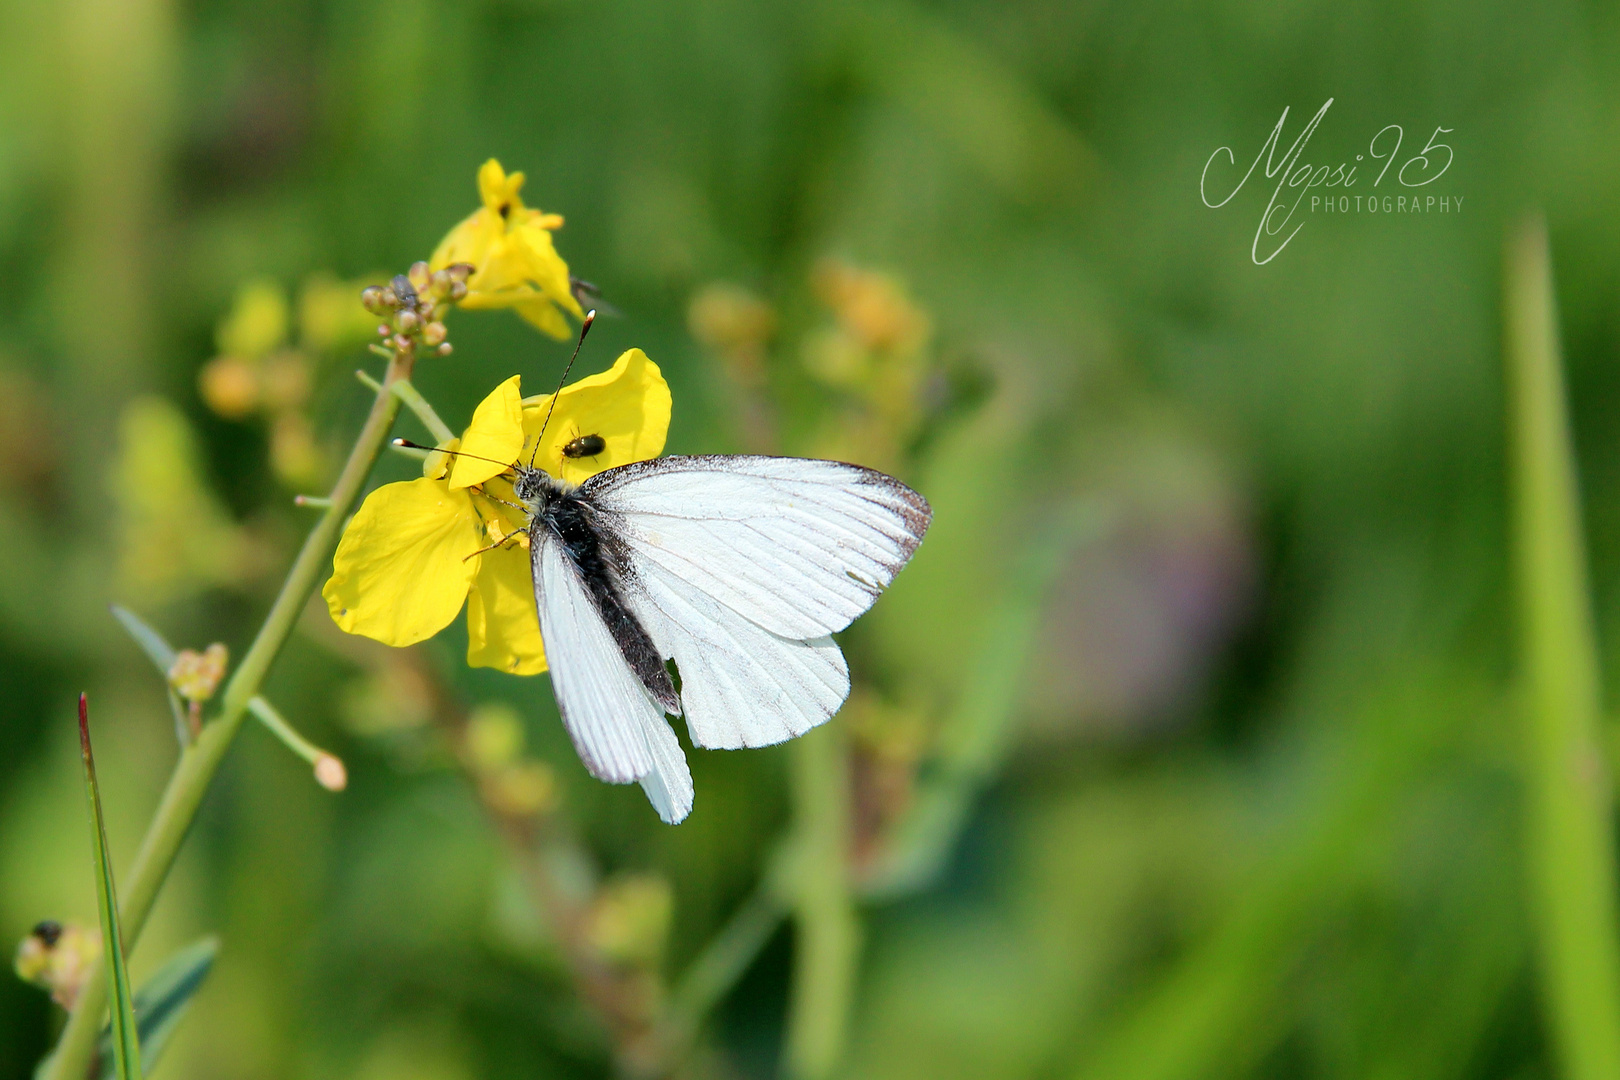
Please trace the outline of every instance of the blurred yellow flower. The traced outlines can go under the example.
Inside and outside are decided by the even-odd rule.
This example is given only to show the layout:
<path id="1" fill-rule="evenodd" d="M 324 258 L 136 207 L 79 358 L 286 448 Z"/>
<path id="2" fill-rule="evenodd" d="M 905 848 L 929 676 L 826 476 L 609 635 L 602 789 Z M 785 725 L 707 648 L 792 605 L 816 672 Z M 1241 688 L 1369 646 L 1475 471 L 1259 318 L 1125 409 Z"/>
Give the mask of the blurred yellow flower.
<path id="1" fill-rule="evenodd" d="M 253 359 L 269 354 L 283 345 L 288 335 L 289 313 L 287 300 L 281 287 L 273 281 L 261 279 L 245 283 L 238 291 L 231 311 L 216 329 L 216 341 L 220 354 Z"/>
<path id="2" fill-rule="evenodd" d="M 562 340 L 571 332 L 562 312 L 583 318 L 584 313 L 572 292 L 568 267 L 554 248 L 551 232 L 563 225 L 563 217 L 524 206 L 519 194 L 525 179 L 522 172 L 507 174 L 494 158 L 483 164 L 477 177 L 483 206 L 450 230 L 430 258 L 430 268 L 436 271 L 457 263 L 468 263 L 475 268 L 466 284 L 468 291 L 460 306 L 471 309 L 511 307 L 541 331 Z"/>
<path id="3" fill-rule="evenodd" d="M 359 347 L 377 339 L 376 330 L 378 318 L 366 309 L 360 301 L 361 290 L 368 285 L 386 280 L 386 274 L 373 274 L 361 280 L 341 280 L 327 272 L 317 272 L 305 279 L 298 297 L 298 315 L 300 343 L 305 349 L 321 354 L 332 354 Z"/>
<path id="4" fill-rule="evenodd" d="M 110 482 L 118 510 L 120 587 L 130 599 L 147 604 L 167 602 L 217 585 L 241 585 L 260 568 L 262 556 L 246 531 L 234 523 L 205 480 L 201 452 L 189 421 L 175 405 L 157 396 L 141 396 L 126 404 L 120 420 L 119 448 Z"/>
<path id="5" fill-rule="evenodd" d="M 493 459 L 431 457 L 421 479 L 384 485 L 368 496 L 345 531 L 334 558 L 334 572 L 322 592 L 339 628 L 400 647 L 424 640 L 447 626 L 467 603 L 468 665 L 499 668 L 520 675 L 546 671 L 521 513 L 498 500 L 513 500 L 509 469 L 498 463 L 524 461 L 531 452 L 535 466 L 574 484 L 611 467 L 656 457 L 662 450 L 671 413 L 671 396 L 658 368 L 637 348 L 623 353 L 611 369 L 562 388 L 543 438 L 536 447 L 552 395 L 522 399 L 517 375 L 499 385 L 478 407 L 458 443 L 461 450 Z M 599 436 L 602 450 L 594 456 L 571 457 L 563 452 L 570 443 L 589 435 Z"/>
<path id="6" fill-rule="evenodd" d="M 19 944 L 14 961 L 14 969 L 20 978 L 50 991 L 53 999 L 64 1009 L 72 1010 L 102 948 L 101 934 L 96 930 L 84 928 L 74 923 L 62 924 L 50 919 L 39 923 Z"/>

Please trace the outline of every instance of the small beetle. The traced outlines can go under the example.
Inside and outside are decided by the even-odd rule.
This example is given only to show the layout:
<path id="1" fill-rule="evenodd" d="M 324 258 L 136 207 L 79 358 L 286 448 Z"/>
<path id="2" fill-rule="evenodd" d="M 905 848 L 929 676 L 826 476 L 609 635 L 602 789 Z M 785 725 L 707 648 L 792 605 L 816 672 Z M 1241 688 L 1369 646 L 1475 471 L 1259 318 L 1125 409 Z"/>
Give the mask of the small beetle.
<path id="1" fill-rule="evenodd" d="M 590 434 L 577 437 L 562 447 L 561 453 L 565 458 L 574 459 L 592 457 L 596 457 L 605 451 L 606 445 L 604 438 L 598 434 Z"/>

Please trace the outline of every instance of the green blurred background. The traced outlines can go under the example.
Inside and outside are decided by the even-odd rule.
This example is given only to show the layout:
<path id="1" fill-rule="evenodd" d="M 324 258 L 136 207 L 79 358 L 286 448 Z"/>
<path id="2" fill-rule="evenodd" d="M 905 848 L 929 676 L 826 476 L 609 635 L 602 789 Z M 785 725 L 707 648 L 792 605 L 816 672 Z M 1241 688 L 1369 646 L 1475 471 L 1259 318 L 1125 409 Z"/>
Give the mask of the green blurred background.
<path id="1" fill-rule="evenodd" d="M 127 866 L 176 753 L 161 683 L 105 610 L 127 602 L 181 645 L 245 647 L 310 516 L 289 502 L 352 438 L 368 396 L 348 373 L 379 363 L 343 333 L 322 338 L 302 412 L 315 446 L 296 485 L 266 413 L 221 417 L 197 388 L 243 285 L 269 282 L 296 312 L 307 282 L 399 273 L 476 206 L 475 169 L 490 155 L 528 174 L 529 204 L 567 215 L 557 249 L 621 314 L 597 324 L 581 371 L 639 345 L 662 367 L 674 392 L 671 451 L 739 450 L 762 442 L 748 410 L 771 409 L 777 446 L 803 453 L 841 446 L 900 472 L 935 501 L 935 532 L 894 590 L 844 641 L 862 689 L 843 717 L 863 822 L 903 814 L 935 784 L 963 804 L 938 865 L 867 898 L 849 1049 L 838 1074 L 858 1078 L 1533 1077 L 1556 1075 L 1536 985 L 1526 900 L 1500 377 L 1500 250 L 1505 224 L 1531 205 L 1547 210 L 1558 279 L 1601 641 L 1620 644 L 1620 184 L 1620 10 L 1613 5 L 1236 3 L 436 0 L 6 2 L 0 6 L 0 281 L 0 942 L 19 941 L 40 918 L 94 920 L 94 894 L 70 707 L 89 688 L 116 865 Z M 417 1080 L 605 1075 L 611 1054 L 563 975 L 478 794 L 401 690 L 314 623 L 280 659 L 267 691 L 305 733 L 349 763 L 350 789 L 334 796 L 256 726 L 231 751 L 136 957 L 136 975 L 204 931 L 222 936 L 220 959 L 159 1075 Z M 547 681 L 465 668 L 459 623 L 422 652 L 464 707 L 511 706 L 569 832 L 611 880 L 669 882 L 673 912 L 648 964 L 678 973 L 753 889 L 790 818 L 790 748 L 692 756 L 698 807 L 680 828 L 661 826 L 638 791 L 591 782 L 560 732 Z M 1285 144 L 1333 97 L 1304 159 L 1336 166 L 1400 123 L 1403 162 L 1441 125 L 1457 160 L 1425 193 L 1463 199 L 1450 214 L 1315 215 L 1276 261 L 1254 266 L 1248 249 L 1272 186 L 1256 179 L 1218 211 L 1199 200 L 1199 171 L 1223 144 L 1245 168 L 1287 106 Z M 425 362 L 416 382 L 453 428 L 506 375 L 544 391 L 568 353 L 508 312 L 456 312 L 451 359 Z M 896 420 L 827 373 L 828 335 L 853 333 L 828 275 L 878 273 L 912 324 L 913 413 Z M 692 1074 L 763 1078 L 777 1069 L 794 955 L 789 928 L 777 931 L 708 1024 Z M 28 1077 L 61 1021 L 43 991 L 0 978 L 0 1077 Z"/>

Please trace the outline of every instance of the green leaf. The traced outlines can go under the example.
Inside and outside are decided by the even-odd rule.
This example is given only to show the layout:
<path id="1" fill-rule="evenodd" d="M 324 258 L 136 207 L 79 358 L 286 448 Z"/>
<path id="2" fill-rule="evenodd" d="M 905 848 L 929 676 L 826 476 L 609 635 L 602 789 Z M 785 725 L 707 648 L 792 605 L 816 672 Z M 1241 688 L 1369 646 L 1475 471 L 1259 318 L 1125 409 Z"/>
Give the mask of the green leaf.
<path id="1" fill-rule="evenodd" d="M 185 716 L 185 707 L 167 680 L 177 658 L 177 653 L 157 631 L 132 612 L 118 605 L 111 605 L 111 612 L 157 667 L 164 678 L 178 742 L 183 747 L 190 745 L 191 739 L 189 728 Z"/>
<path id="2" fill-rule="evenodd" d="M 139 1080 L 142 1074 L 139 1043 L 121 933 L 115 888 L 89 734 L 87 696 L 81 693 L 79 705 L 79 725 L 82 757 L 95 860 L 100 923 L 105 946 L 105 962 L 109 993 L 113 1058 L 118 1080 Z"/>
<path id="3" fill-rule="evenodd" d="M 143 1072 L 151 1073 L 194 996 L 210 971 L 219 947 L 219 939 L 210 935 L 174 953 L 163 965 L 134 995 L 134 1008 L 139 1038 Z M 113 1080 L 117 1077 L 111 1052 L 112 1036 L 110 1028 L 104 1028 L 101 1038 L 101 1070 L 98 1080 Z"/>
<path id="4" fill-rule="evenodd" d="M 176 660 L 177 653 L 158 632 L 132 612 L 118 605 L 112 605 L 111 610 L 113 615 L 148 656 L 166 679 Z"/>

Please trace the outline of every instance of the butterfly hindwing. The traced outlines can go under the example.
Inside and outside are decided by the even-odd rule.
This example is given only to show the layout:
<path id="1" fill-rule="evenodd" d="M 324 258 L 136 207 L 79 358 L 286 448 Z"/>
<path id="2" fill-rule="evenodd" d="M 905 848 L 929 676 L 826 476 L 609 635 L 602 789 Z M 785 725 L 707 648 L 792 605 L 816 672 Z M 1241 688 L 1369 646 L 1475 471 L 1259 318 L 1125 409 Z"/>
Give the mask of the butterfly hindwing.
<path id="1" fill-rule="evenodd" d="M 639 586 L 631 601 L 653 640 L 674 659 L 681 674 L 683 710 L 693 744 L 710 749 L 733 749 L 773 745 L 801 735 L 834 715 L 849 694 L 849 671 L 838 645 L 828 635 L 803 641 L 776 636 L 650 561 L 639 566 Z"/>
<path id="2" fill-rule="evenodd" d="M 625 658 L 561 541 L 545 528 L 533 528 L 530 533 L 532 570 L 541 629 L 560 713 L 578 753 L 594 777 L 616 783 L 640 781 L 663 820 L 674 824 L 687 816 L 693 801 L 692 781 L 681 748 L 665 717 Z"/>

